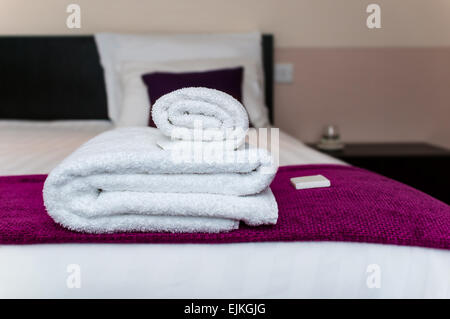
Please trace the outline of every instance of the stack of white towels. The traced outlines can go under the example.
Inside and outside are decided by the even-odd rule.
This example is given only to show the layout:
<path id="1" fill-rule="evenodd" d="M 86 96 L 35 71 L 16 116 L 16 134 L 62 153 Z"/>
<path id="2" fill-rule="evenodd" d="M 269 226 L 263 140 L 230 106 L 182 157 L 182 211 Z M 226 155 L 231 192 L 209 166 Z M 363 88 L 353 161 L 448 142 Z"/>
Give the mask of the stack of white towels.
<path id="1" fill-rule="evenodd" d="M 195 232 L 222 232 L 237 229 L 241 221 L 252 226 L 275 224 L 278 217 L 277 204 L 269 186 L 276 172 L 270 154 L 263 149 L 251 148 L 243 142 L 248 128 L 248 119 L 245 109 L 237 100 L 220 91 L 203 88 L 186 88 L 169 93 L 162 97 L 153 105 L 152 116 L 159 130 L 143 127 L 120 128 L 103 133 L 84 144 L 50 173 L 45 183 L 43 193 L 47 213 L 58 223 L 72 230 L 91 233 L 106 233 L 126 231 Z"/>

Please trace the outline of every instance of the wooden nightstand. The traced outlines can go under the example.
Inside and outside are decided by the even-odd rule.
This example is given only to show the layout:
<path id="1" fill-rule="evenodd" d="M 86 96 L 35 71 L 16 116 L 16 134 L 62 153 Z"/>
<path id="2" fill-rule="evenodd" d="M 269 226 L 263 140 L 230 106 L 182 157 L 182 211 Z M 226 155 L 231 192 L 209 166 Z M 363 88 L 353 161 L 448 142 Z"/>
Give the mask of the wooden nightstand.
<path id="1" fill-rule="evenodd" d="M 324 151 L 317 148 L 316 145 L 310 144 L 308 145 L 313 148 L 334 157 L 341 159 L 350 164 L 370 170 L 412 186 L 445 202 L 450 204 L 450 151 L 446 149 L 424 143 L 351 143 L 345 145 L 344 149 L 340 151 Z"/>

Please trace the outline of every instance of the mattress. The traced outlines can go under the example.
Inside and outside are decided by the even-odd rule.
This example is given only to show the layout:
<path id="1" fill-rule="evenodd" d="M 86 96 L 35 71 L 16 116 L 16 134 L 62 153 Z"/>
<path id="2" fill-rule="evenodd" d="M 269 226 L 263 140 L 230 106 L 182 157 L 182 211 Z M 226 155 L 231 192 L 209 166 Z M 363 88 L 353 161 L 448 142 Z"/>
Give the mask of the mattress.
<path id="1" fill-rule="evenodd" d="M 255 298 L 450 298 L 450 251 L 426 248 L 375 244 L 330 242 L 270 242 L 272 243 L 208 244 L 81 244 L 11 246 L 0 246 L 0 298 L 7 298 Z M 0 175 L 13 175 L 47 173 L 76 148 L 84 142 L 101 132 L 113 128 L 108 121 L 68 121 L 46 122 L 0 121 Z M 281 130 L 280 135 L 280 165 L 325 163 L 346 164 L 338 160 L 313 150 Z M 79 271 L 80 287 L 72 287 L 67 283 L 72 273 L 74 264 Z"/>

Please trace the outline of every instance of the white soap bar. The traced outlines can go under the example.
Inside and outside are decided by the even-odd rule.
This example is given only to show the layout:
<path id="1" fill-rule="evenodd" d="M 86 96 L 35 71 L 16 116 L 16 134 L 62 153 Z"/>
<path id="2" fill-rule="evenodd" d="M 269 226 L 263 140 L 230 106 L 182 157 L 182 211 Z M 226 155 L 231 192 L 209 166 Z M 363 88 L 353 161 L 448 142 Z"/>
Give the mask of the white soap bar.
<path id="1" fill-rule="evenodd" d="M 322 175 L 314 175 L 312 176 L 307 176 L 291 178 L 291 182 L 293 186 L 297 189 L 306 189 L 313 188 L 328 187 L 331 185 L 330 180 L 329 180 Z"/>

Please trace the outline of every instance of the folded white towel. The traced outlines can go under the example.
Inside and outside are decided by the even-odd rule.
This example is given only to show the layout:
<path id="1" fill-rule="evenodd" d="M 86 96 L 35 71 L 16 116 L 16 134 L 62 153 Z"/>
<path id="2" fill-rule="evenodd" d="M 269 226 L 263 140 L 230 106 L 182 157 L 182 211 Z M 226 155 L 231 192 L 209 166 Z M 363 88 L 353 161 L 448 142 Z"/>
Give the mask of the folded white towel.
<path id="1" fill-rule="evenodd" d="M 246 149 L 231 152 L 235 155 L 241 155 L 238 162 L 177 162 L 172 159 L 171 153 L 160 148 L 156 143 L 163 135 L 155 128 L 123 128 L 106 132 L 87 142 L 67 158 L 49 174 L 44 186 L 44 202 L 50 216 L 57 222 L 68 228 L 79 231 L 98 233 L 121 231 L 217 232 L 237 229 L 240 220 L 250 225 L 275 224 L 278 216 L 277 204 L 271 191 L 268 187 L 276 172 L 264 168 L 271 164 L 270 154 L 262 150 Z"/>
<path id="2" fill-rule="evenodd" d="M 249 125 L 248 115 L 242 104 L 231 96 L 221 91 L 213 89 L 198 87 L 191 87 L 176 90 L 161 97 L 156 101 L 152 107 L 152 118 L 156 125 L 165 135 L 174 139 L 203 141 L 207 142 L 212 141 L 227 141 L 236 148 L 243 144 Z"/>

